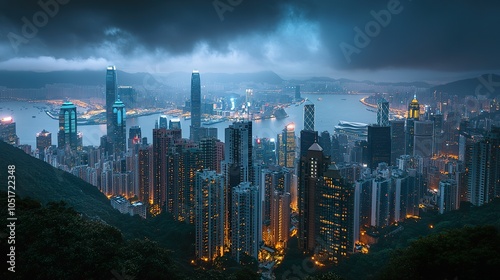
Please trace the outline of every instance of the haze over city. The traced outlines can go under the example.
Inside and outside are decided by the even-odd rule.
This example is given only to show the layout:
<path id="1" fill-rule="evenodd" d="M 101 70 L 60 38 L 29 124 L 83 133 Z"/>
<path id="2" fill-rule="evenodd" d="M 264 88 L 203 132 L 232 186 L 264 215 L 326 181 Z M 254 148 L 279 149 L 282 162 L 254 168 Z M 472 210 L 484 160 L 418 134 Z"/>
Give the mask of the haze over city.
<path id="1" fill-rule="evenodd" d="M 0 200 L 9 202 L 0 211 L 4 224 L 0 229 L 0 251 L 7 256 L 0 279 L 157 279 L 264 280 L 291 279 L 313 280 L 490 279 L 500 262 L 500 2 L 484 1 L 377 0 L 373 1 L 283 0 L 144 0 L 0 0 L 0 186 Z"/>
<path id="2" fill-rule="evenodd" d="M 0 70 L 50 71 L 59 70 L 102 70 L 108 65 L 115 65 L 123 71 L 159 74 L 197 69 L 203 72 L 232 73 L 262 71 L 273 71 L 282 77 L 302 79 L 316 76 L 389 82 L 412 81 L 426 81 L 430 83 L 441 83 L 498 71 L 500 63 L 498 52 L 500 48 L 498 6 L 497 2 L 384 0 L 378 1 L 250 1 L 246 0 L 186 1 L 90 1 L 64 0 L 40 2 L 27 0 L 8 0 L 0 2 L 0 35 Z"/>

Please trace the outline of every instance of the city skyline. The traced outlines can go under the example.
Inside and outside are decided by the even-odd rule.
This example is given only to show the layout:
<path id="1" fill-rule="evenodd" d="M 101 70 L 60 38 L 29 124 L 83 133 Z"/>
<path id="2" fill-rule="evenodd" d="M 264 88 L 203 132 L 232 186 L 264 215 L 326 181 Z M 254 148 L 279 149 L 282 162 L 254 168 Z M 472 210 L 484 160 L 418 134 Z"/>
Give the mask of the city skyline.
<path id="1" fill-rule="evenodd" d="M 306 3 L 302 1 L 208 1 L 201 3 L 186 1 L 170 3 L 155 2 L 139 5 L 132 1 L 109 1 L 105 4 L 89 1 L 49 0 L 40 2 L 24 0 L 20 1 L 4 1 L 0 6 L 4 13 L 0 17 L 0 33 L 5 35 L 0 42 L 0 70 L 28 70 L 44 72 L 58 70 L 97 70 L 113 64 L 127 72 L 146 72 L 154 75 L 198 69 L 202 72 L 226 72 L 231 73 L 265 71 L 273 71 L 285 78 L 305 78 L 317 76 L 391 82 L 414 81 L 440 82 L 498 72 L 500 63 L 500 57 L 496 52 L 500 43 L 493 39 L 498 33 L 493 27 L 500 24 L 497 14 L 499 7 L 497 3 L 455 3 L 451 6 L 445 3 L 430 1 L 404 1 L 388 0 L 365 3 L 314 0 Z"/>

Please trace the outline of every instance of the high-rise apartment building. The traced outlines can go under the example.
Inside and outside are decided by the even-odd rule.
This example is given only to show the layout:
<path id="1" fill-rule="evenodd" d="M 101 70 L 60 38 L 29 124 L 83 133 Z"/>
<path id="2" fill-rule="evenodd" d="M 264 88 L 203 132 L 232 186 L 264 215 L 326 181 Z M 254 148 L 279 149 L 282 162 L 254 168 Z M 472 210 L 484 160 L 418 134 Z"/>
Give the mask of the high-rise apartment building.
<path id="1" fill-rule="evenodd" d="M 195 204 L 194 208 L 195 214 L 195 252 L 198 259 L 205 261 L 213 261 L 218 257 L 224 255 L 224 212 L 225 208 L 224 189 L 224 177 L 211 170 L 204 170 L 200 172 L 196 172 L 195 185 Z"/>

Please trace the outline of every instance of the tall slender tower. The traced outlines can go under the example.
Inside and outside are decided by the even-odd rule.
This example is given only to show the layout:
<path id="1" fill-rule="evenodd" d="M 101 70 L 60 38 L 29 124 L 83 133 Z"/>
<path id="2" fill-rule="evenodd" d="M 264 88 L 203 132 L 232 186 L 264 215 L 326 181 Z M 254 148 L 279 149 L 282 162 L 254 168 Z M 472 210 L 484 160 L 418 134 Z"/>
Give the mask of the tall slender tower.
<path id="1" fill-rule="evenodd" d="M 108 66 L 106 74 L 106 118 L 107 132 L 108 142 L 111 142 L 110 139 L 113 133 L 113 106 L 117 96 L 117 83 L 116 66 Z"/>
<path id="2" fill-rule="evenodd" d="M 190 139 L 194 141 L 199 141 L 199 130 L 201 126 L 201 89 L 200 74 L 197 70 L 193 70 L 191 78 L 191 120 L 190 135 Z"/>
<path id="3" fill-rule="evenodd" d="M 405 131 L 406 129 L 405 138 L 405 154 L 408 155 L 413 155 L 414 145 L 414 122 L 419 120 L 420 116 L 420 106 L 417 99 L 415 94 L 414 98 L 410 103 L 408 107 L 408 115 L 406 120 L 406 124 Z"/>
<path id="4" fill-rule="evenodd" d="M 293 168 L 295 164 L 296 147 L 295 132 L 295 123 L 290 123 L 283 129 L 282 133 L 277 135 L 278 141 L 278 164 L 285 167 L 289 168 Z"/>
<path id="5" fill-rule="evenodd" d="M 377 122 L 378 126 L 386 127 L 390 125 L 389 122 L 389 102 L 383 98 L 382 98 L 378 100 L 377 107 L 378 107 L 377 112 Z"/>
<path id="6" fill-rule="evenodd" d="M 315 119 L 315 108 L 313 103 L 309 100 L 308 99 L 305 103 L 304 108 L 304 130 L 313 131 L 314 131 Z"/>
<path id="7" fill-rule="evenodd" d="M 113 107 L 113 114 L 112 131 L 111 140 L 113 148 L 113 153 L 116 157 L 122 154 L 126 151 L 126 113 L 125 106 L 122 101 L 118 97 L 118 100 L 114 102 Z"/>
<path id="8" fill-rule="evenodd" d="M 68 101 L 63 103 L 60 109 L 59 118 L 58 146 L 58 148 L 64 148 L 67 146 L 76 151 L 78 145 L 77 132 L 77 113 L 76 106 L 71 102 Z"/>

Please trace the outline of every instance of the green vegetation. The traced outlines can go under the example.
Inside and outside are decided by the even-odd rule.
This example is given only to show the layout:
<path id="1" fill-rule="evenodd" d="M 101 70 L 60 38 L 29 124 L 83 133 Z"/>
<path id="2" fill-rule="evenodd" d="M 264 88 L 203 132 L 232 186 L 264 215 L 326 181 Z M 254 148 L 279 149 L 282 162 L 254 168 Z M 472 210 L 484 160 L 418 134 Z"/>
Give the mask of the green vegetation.
<path id="1" fill-rule="evenodd" d="M 175 279 L 180 279 L 184 277 L 172 260 L 171 252 L 155 242 L 146 239 L 142 240 L 125 240 L 118 229 L 98 221 L 89 220 L 70 208 L 63 202 L 56 203 L 52 202 L 43 207 L 38 201 L 27 199 L 22 199 L 18 197 L 16 201 L 16 273 L 9 272 L 6 268 L 2 270 L 2 279 L 111 279 L 118 275 L 126 279 L 159 279 L 170 274 Z M 1 243 L 2 252 L 7 252 L 9 246 L 6 242 L 6 238 L 2 238 Z M 7 201 L 7 193 L 2 191 L 0 197 L 2 201 Z M 1 212 L 3 217 L 7 217 L 7 209 L 2 207 Z M 2 236 L 9 234 L 4 226 L 1 231 Z"/>

